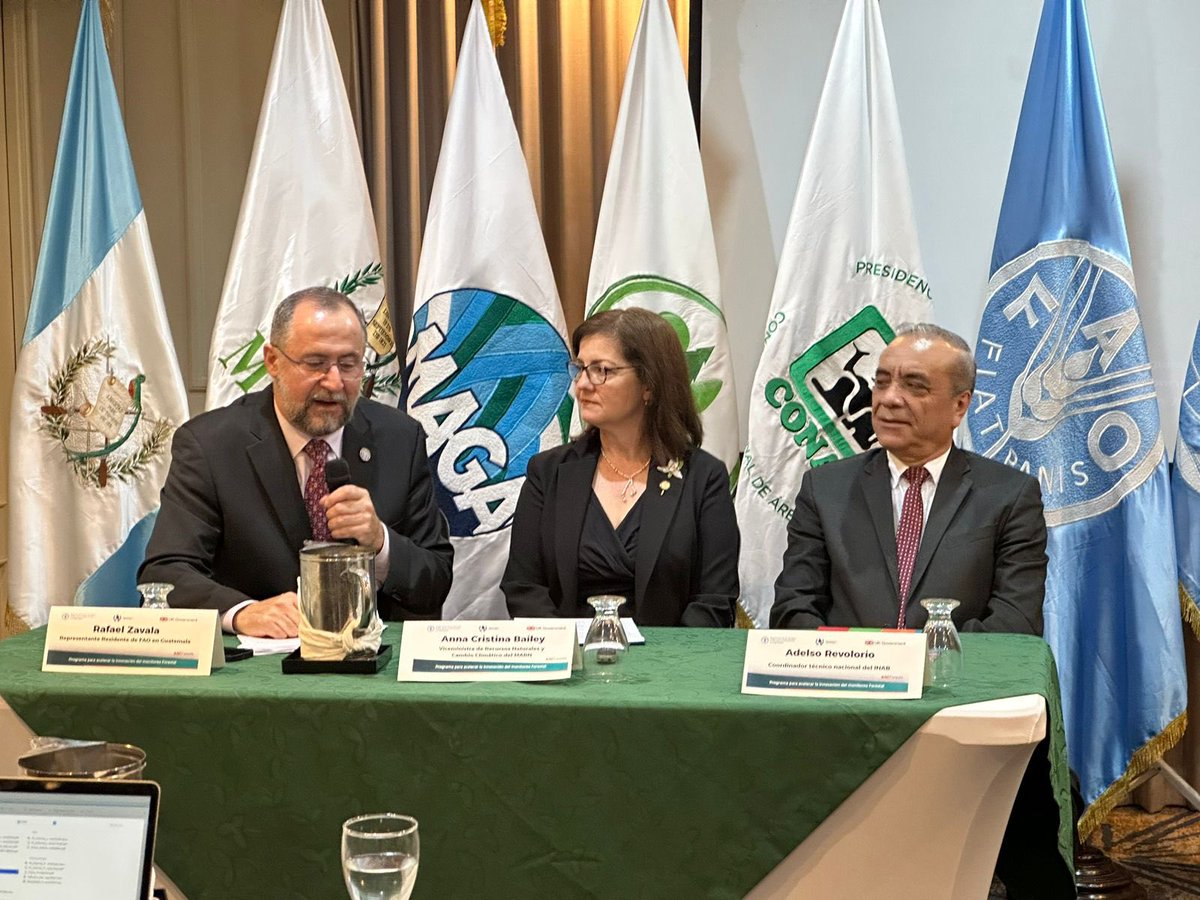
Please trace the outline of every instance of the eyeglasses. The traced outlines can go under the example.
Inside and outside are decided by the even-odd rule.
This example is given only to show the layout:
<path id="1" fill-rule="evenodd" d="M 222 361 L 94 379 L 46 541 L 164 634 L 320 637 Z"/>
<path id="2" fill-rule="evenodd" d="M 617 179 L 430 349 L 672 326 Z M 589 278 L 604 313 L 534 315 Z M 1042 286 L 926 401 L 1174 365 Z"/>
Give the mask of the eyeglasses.
<path id="1" fill-rule="evenodd" d="M 576 380 L 581 372 L 586 373 L 589 382 L 593 385 L 601 385 L 605 383 L 611 373 L 628 369 L 633 369 L 637 367 L 631 365 L 621 366 L 609 366 L 599 363 L 584 365 L 578 360 L 570 360 L 567 367 L 572 381 Z"/>
<path id="2" fill-rule="evenodd" d="M 300 359 L 293 358 L 280 348 L 274 347 L 280 355 L 312 377 L 324 376 L 331 368 L 336 367 L 343 378 L 348 379 L 361 376 L 365 370 L 365 359 L 360 356 L 344 356 L 336 359 L 319 356 L 307 356 Z"/>

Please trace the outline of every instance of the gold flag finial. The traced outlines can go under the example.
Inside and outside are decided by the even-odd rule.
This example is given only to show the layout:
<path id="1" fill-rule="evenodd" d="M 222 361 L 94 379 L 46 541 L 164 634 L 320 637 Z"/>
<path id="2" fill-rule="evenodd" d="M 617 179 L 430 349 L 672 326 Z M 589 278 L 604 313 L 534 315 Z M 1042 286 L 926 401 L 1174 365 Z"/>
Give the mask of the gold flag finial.
<path id="1" fill-rule="evenodd" d="M 504 45 L 507 22 L 507 15 L 504 0 L 483 0 L 483 8 L 494 48 L 498 48 Z"/>
<path id="2" fill-rule="evenodd" d="M 113 0 L 100 0 L 99 8 L 102 30 L 104 34 L 106 49 L 111 53 L 115 28 L 115 11 L 113 5 Z"/>

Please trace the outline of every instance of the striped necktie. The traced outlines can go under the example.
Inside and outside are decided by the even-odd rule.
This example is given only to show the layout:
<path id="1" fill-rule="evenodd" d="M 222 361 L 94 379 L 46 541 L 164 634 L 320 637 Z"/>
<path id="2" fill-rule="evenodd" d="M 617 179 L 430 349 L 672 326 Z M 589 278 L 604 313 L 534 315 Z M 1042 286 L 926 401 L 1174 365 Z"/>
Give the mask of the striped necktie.
<path id="1" fill-rule="evenodd" d="M 897 628 L 904 629 L 913 566 L 921 540 L 924 518 L 922 495 L 922 486 L 929 474 L 923 466 L 915 466 L 908 469 L 900 476 L 909 483 L 904 496 L 897 534 L 897 568 L 899 579 L 899 610 Z"/>

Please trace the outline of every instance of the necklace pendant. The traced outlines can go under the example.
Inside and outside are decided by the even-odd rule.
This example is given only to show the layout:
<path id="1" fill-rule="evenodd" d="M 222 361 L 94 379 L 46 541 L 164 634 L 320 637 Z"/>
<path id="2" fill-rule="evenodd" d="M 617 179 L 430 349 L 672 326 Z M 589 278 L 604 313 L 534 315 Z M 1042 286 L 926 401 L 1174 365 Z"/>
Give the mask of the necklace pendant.
<path id="1" fill-rule="evenodd" d="M 647 470 L 651 460 L 649 459 L 644 463 L 632 474 L 623 471 L 615 466 L 601 447 L 601 455 L 605 462 L 614 473 L 627 480 L 620 492 L 620 497 L 623 502 L 629 503 L 632 498 L 636 498 L 638 492 L 633 481 L 640 473 Z"/>

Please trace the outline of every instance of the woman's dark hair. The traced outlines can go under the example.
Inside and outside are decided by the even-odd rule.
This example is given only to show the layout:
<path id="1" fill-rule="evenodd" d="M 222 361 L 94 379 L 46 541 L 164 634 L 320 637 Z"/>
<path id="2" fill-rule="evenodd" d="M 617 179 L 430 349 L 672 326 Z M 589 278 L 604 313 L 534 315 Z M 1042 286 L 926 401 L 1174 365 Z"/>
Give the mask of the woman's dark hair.
<path id="1" fill-rule="evenodd" d="M 583 340 L 596 335 L 608 337 L 617 343 L 626 361 L 635 368 L 640 380 L 650 395 L 646 403 L 646 435 L 654 462 L 663 464 L 675 459 L 685 460 L 692 449 L 702 444 L 703 428 L 692 392 L 686 359 L 674 329 L 659 315 L 641 308 L 626 308 L 599 313 L 585 320 L 573 331 L 571 352 L 577 357 Z M 586 440 L 594 435 L 595 429 L 588 426 L 582 437 Z"/>

